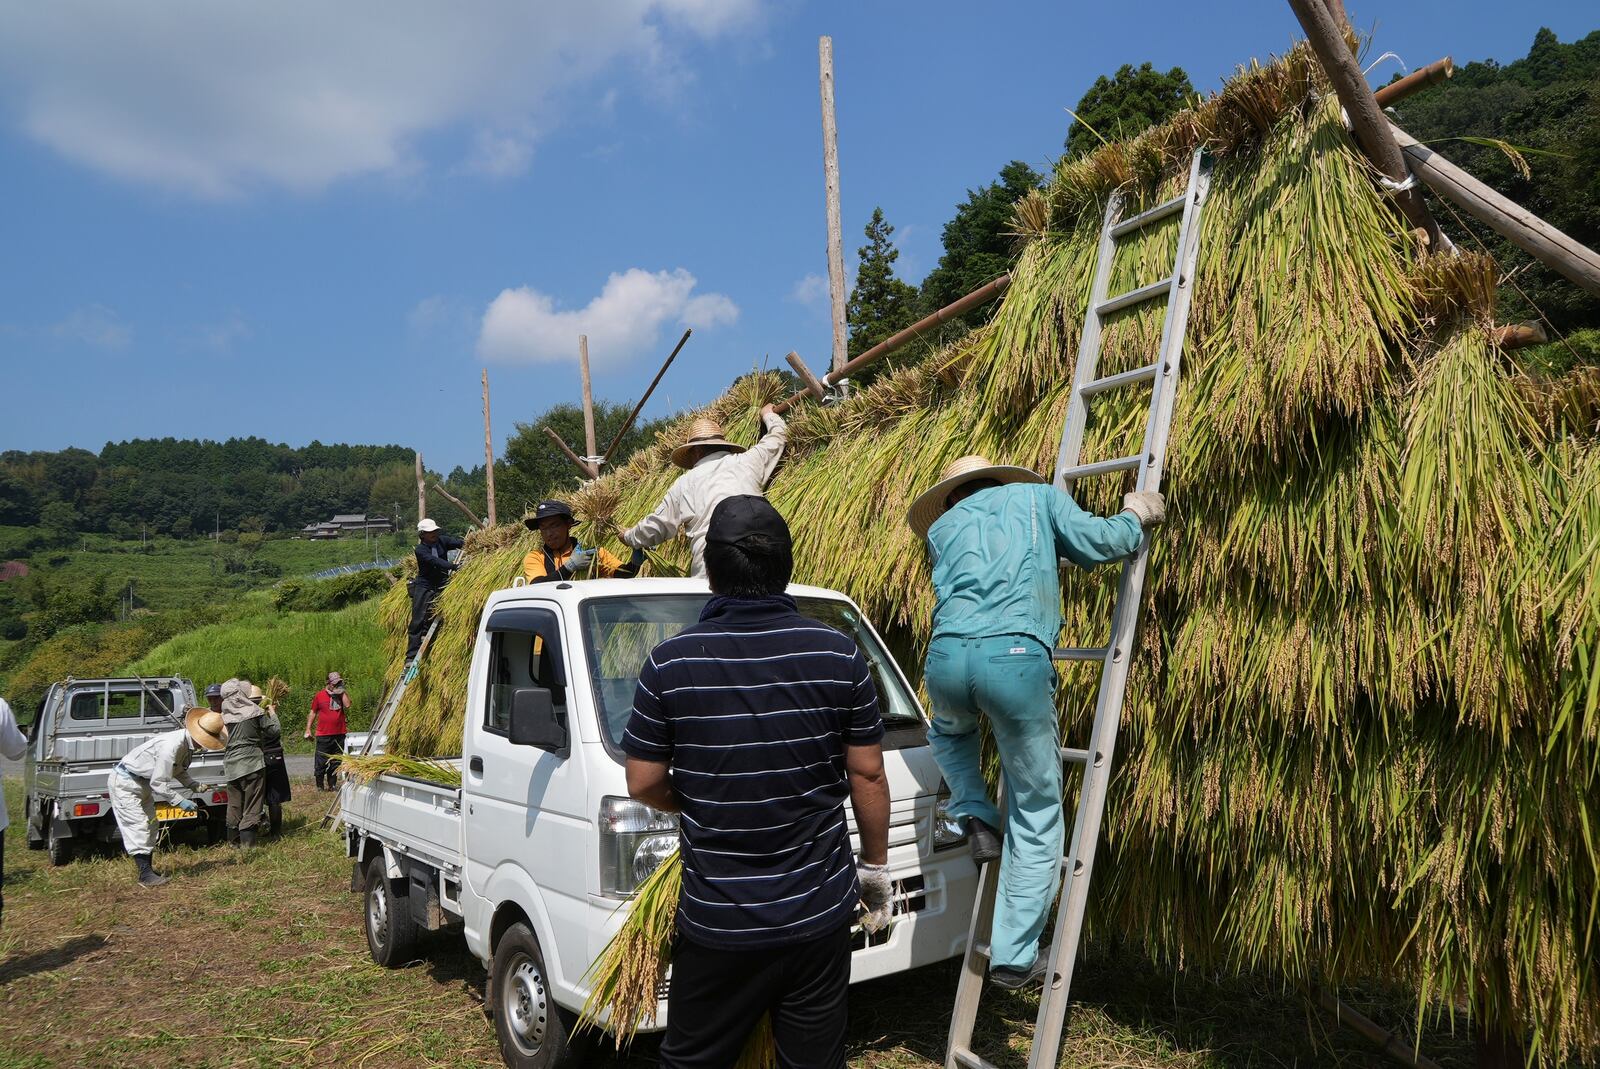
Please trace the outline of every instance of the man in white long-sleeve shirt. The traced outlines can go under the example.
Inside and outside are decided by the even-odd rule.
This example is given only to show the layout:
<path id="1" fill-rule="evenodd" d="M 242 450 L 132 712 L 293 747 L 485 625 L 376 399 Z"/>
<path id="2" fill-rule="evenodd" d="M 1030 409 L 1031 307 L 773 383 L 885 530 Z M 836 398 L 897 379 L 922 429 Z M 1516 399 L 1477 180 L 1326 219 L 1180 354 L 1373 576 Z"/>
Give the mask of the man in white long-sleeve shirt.
<path id="1" fill-rule="evenodd" d="M 762 496 L 780 460 L 787 441 L 787 425 L 770 404 L 763 407 L 760 413 L 764 434 L 750 450 L 725 439 L 721 426 L 711 419 L 696 419 L 687 441 L 671 453 L 674 464 L 688 471 L 677 479 L 654 511 L 622 534 L 620 539 L 632 548 L 648 549 L 674 538 L 682 528 L 687 530 L 691 549 L 691 577 L 705 578 L 704 547 L 711 514 L 717 504 L 726 498 L 745 495 Z"/>
<path id="2" fill-rule="evenodd" d="M 212 751 L 221 751 L 227 741 L 222 714 L 201 707 L 187 710 L 184 727 L 158 734 L 130 752 L 116 765 L 110 778 L 110 802 L 126 851 L 136 863 L 140 885 L 153 888 L 167 882 L 167 878 L 153 869 L 151 861 L 158 827 L 154 801 L 158 797 L 190 812 L 201 804 L 189 795 L 202 789 L 187 771 L 196 746 Z"/>
<path id="3" fill-rule="evenodd" d="M 27 740 L 20 730 L 11 707 L 4 699 L 0 697 L 0 756 L 13 761 L 21 760 L 26 753 Z M 4 834 L 9 825 L 9 817 L 2 792 L 0 792 L 0 886 L 3 886 L 4 850 Z M 0 894 L 0 918 L 3 918 L 3 894 Z"/>

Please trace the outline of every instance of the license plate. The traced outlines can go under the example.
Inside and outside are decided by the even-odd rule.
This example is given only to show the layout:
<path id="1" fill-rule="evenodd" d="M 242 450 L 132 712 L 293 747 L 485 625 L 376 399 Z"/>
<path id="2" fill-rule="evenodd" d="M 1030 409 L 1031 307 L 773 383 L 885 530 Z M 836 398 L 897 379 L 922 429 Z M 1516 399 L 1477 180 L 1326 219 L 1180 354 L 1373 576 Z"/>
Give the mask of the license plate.
<path id="1" fill-rule="evenodd" d="M 176 806 L 159 806 L 155 808 L 158 821 L 167 821 L 193 819 L 199 818 L 200 814 L 198 810 L 191 812 Z"/>

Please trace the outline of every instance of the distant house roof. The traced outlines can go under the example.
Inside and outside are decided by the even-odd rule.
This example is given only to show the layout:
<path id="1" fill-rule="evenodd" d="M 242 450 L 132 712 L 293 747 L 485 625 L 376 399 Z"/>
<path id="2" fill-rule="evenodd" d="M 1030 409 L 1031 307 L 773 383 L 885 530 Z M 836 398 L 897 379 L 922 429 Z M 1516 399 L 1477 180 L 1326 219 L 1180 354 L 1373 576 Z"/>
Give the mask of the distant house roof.
<path id="1" fill-rule="evenodd" d="M 332 522 L 336 524 L 355 523 L 365 523 L 367 518 L 364 514 L 341 514 L 334 516 Z"/>

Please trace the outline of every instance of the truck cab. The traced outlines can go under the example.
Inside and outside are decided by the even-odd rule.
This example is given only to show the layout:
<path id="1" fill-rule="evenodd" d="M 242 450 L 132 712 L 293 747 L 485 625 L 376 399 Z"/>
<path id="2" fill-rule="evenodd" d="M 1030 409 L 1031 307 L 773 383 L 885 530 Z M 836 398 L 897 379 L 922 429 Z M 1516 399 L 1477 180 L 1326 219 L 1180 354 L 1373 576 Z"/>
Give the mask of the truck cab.
<path id="1" fill-rule="evenodd" d="M 446 789 L 390 777 L 344 788 L 349 853 L 357 859 L 356 885 L 368 893 L 368 944 L 373 943 L 373 896 L 382 899 L 378 913 L 415 928 L 459 919 L 467 945 L 490 971 L 489 1000 L 508 1065 L 546 1065 L 566 1061 L 565 1033 L 589 992 L 586 974 L 615 932 L 638 885 L 677 847 L 677 818 L 629 799 L 620 742 L 630 714 L 639 667 L 655 645 L 696 623 L 710 592 L 702 579 L 633 579 L 534 584 L 496 592 L 484 606 L 466 690 L 460 789 Z M 868 660 L 886 730 L 883 745 L 890 796 L 889 863 L 895 886 L 895 924 L 874 937 L 857 929 L 851 981 L 880 977 L 954 956 L 963 950 L 977 878 L 960 826 L 943 816 L 940 774 L 928 746 L 926 721 L 914 693 L 877 634 L 848 597 L 818 587 L 790 586 L 800 611 L 851 636 Z M 545 1019 L 528 1018 L 525 1007 L 548 1001 L 557 1011 Z M 655 1021 L 647 1030 L 665 1027 L 665 990 Z M 460 836 L 455 850 L 439 840 L 453 832 Z M 845 807 L 854 846 L 855 818 Z M 529 713 L 541 722 L 530 732 Z"/>

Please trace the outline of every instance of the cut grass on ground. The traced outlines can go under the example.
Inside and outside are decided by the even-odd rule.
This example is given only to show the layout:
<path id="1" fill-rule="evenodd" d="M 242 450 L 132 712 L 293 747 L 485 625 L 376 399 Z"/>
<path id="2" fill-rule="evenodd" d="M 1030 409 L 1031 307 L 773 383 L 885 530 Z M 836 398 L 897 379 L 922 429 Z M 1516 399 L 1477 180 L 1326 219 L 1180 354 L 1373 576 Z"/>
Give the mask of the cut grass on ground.
<path id="1" fill-rule="evenodd" d="M 285 835 L 244 857 L 221 847 L 179 848 L 156 857 L 173 882 L 149 892 L 132 882 L 133 865 L 122 856 L 81 859 L 63 868 L 50 868 L 43 853 L 26 851 L 19 823 L 6 830 L 6 911 L 0 938 L 0 1067 L 148 1066 L 153 1069 L 261 1066 L 442 1066 L 487 1069 L 500 1065 L 492 1025 L 482 1011 L 484 975 L 455 930 L 426 937 L 420 961 L 396 970 L 380 969 L 366 954 L 359 899 L 348 892 L 349 868 L 338 838 L 317 828 L 328 799 L 297 783 Z M 1351 1033 L 1335 1031 L 1294 994 L 1253 978 L 1218 979 L 1159 971 L 1133 953 L 1101 951 L 1082 965 L 1062 1064 L 1103 1069 L 1234 1069 L 1296 1066 L 1375 1067 L 1389 1064 Z M 948 963 L 856 986 L 850 996 L 849 1062 L 859 1069 L 936 1069 L 941 1064 L 957 968 Z M 990 993 L 985 997 L 975 1044 L 1002 1069 L 1023 1069 L 1037 996 Z M 624 1056 L 602 1045 L 590 1063 L 598 1069 L 642 1069 L 656 1061 L 654 1040 L 645 1036 Z M 1449 1069 L 1471 1065 L 1466 1036 L 1429 1033 L 1423 1050 Z M 1392 1027 L 1405 1023 L 1405 1005 L 1367 999 L 1359 1005 Z M 6 781 L 11 813 L 21 813 L 20 782 Z"/>

